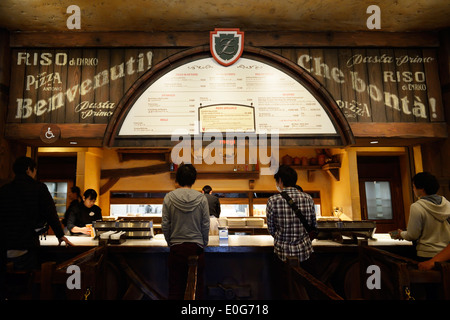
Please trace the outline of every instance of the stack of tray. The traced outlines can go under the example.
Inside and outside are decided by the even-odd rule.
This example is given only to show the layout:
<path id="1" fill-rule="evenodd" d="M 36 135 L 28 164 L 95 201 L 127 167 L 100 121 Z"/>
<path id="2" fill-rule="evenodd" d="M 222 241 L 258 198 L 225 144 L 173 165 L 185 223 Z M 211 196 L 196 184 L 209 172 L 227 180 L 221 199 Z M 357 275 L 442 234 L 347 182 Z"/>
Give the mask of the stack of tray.
<path id="1" fill-rule="evenodd" d="M 332 240 L 341 243 L 357 243 L 358 237 L 374 240 L 373 236 L 376 229 L 376 225 L 375 221 L 363 220 L 361 221 L 317 221 L 317 227 L 319 232 L 317 238 L 323 240 Z"/>
<path id="2" fill-rule="evenodd" d="M 260 218 L 246 218 L 246 226 L 251 227 L 263 227 L 264 225 L 264 219 Z"/>
<path id="3" fill-rule="evenodd" d="M 153 229 L 153 221 L 118 221 L 118 226 L 117 226 L 120 231 L 126 231 L 126 237 L 132 239 L 149 239 L 154 236 Z"/>
<path id="4" fill-rule="evenodd" d="M 108 235 L 112 239 L 118 239 L 117 234 L 113 236 L 114 233 L 120 233 L 120 239 L 149 239 L 154 236 L 153 227 L 153 221 L 96 221 L 93 223 L 97 237 L 104 240 Z M 103 237 L 101 235 L 107 233 Z"/>
<path id="5" fill-rule="evenodd" d="M 246 226 L 246 222 L 245 218 L 241 218 L 243 219 L 228 219 L 227 223 L 228 227 L 244 227 Z"/>

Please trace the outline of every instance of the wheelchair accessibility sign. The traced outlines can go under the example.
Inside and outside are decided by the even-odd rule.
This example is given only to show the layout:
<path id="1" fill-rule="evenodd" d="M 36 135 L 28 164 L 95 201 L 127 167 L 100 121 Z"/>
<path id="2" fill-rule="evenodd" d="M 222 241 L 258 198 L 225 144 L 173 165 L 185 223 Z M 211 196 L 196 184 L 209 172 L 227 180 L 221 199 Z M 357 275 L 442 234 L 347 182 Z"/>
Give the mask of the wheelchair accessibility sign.
<path id="1" fill-rule="evenodd" d="M 59 127 L 57 125 L 53 124 L 46 124 L 41 128 L 40 139 L 45 143 L 53 143 L 59 140 L 61 132 Z"/>

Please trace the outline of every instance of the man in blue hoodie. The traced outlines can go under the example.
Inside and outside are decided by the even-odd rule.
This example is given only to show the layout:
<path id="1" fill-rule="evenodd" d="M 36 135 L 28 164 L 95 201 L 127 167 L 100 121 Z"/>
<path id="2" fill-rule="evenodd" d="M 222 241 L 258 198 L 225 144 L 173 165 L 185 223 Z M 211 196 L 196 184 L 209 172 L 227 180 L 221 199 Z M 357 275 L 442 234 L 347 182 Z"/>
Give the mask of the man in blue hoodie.
<path id="1" fill-rule="evenodd" d="M 183 300 L 187 282 L 188 264 L 189 256 L 198 256 L 197 284 L 196 291 L 196 299 L 201 299 L 203 294 L 204 249 L 208 245 L 210 224 L 209 209 L 207 199 L 201 192 L 191 189 L 196 179 L 197 172 L 192 164 L 182 164 L 178 169 L 176 175 L 176 182 L 179 187 L 166 195 L 163 202 L 162 217 L 162 230 L 165 238 L 170 248 L 168 263 L 169 271 L 169 299 Z"/>

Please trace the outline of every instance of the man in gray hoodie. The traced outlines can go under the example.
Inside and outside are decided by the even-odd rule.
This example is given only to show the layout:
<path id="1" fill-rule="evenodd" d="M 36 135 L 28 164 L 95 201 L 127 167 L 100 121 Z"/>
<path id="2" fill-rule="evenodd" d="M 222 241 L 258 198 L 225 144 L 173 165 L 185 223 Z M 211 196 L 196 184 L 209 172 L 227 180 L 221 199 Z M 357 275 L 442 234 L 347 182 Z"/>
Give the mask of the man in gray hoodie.
<path id="1" fill-rule="evenodd" d="M 188 263 L 189 256 L 198 256 L 196 299 L 201 299 L 203 294 L 204 247 L 208 245 L 210 221 L 208 203 L 206 198 L 201 192 L 191 189 L 196 179 L 196 170 L 192 164 L 182 164 L 178 169 L 176 175 L 176 182 L 179 187 L 166 195 L 163 202 L 162 217 L 162 230 L 165 238 L 170 248 L 168 264 L 169 270 L 169 299 L 175 299 L 179 300 L 183 299 L 187 283 Z"/>
<path id="2" fill-rule="evenodd" d="M 410 214 L 407 229 L 406 231 L 399 230 L 399 239 L 404 239 L 412 241 L 416 241 L 417 259 L 421 261 L 426 260 L 434 256 L 443 250 L 450 242 L 450 202 L 444 197 L 436 194 L 440 186 L 436 178 L 428 172 L 417 173 L 413 178 L 413 190 L 415 194 L 419 199 L 410 206 Z"/>

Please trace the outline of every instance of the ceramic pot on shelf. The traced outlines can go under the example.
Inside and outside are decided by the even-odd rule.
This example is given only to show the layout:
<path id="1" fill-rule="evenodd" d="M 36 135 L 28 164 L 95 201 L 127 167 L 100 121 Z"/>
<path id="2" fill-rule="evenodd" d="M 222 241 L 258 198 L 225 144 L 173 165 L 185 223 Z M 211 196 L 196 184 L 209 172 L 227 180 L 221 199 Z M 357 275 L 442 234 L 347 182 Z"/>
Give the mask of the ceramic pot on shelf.
<path id="1" fill-rule="evenodd" d="M 307 157 L 302 157 L 301 161 L 301 165 L 303 166 L 307 166 L 309 165 L 309 161 Z"/>
<path id="2" fill-rule="evenodd" d="M 283 156 L 282 160 L 282 164 L 285 165 L 292 165 L 293 161 L 293 158 L 291 156 L 287 155 Z"/>

